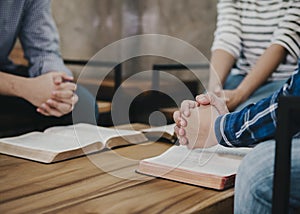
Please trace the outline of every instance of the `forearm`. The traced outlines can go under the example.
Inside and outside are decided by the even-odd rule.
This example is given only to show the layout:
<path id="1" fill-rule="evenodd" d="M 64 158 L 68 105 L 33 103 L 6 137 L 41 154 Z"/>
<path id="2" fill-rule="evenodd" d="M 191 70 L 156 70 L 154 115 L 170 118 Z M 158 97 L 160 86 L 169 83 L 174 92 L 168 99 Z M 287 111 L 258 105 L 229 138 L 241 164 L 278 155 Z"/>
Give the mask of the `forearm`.
<path id="1" fill-rule="evenodd" d="M 0 72 L 0 78 L 1 82 L 0 87 L 0 94 L 3 95 L 10 96 L 14 96 L 24 98 L 24 96 L 27 92 L 29 90 L 27 90 L 30 85 L 29 83 L 29 79 L 27 78 L 22 77 L 9 74 L 2 72 Z"/>
<path id="2" fill-rule="evenodd" d="M 211 63 L 210 70 L 209 89 L 209 91 L 213 91 L 215 87 L 219 85 L 222 87 L 231 69 L 235 62 L 235 60 L 234 56 L 224 50 L 220 49 L 216 49 L 218 50 L 213 51 L 210 63 Z"/>
<path id="3" fill-rule="evenodd" d="M 242 99 L 242 101 L 244 101 L 260 86 L 271 76 L 272 72 L 276 70 L 276 69 L 279 65 L 284 59 L 286 57 L 287 53 L 286 49 L 282 46 L 280 45 L 274 44 L 270 46 L 258 60 L 254 67 L 251 70 L 238 87 L 237 89 Z"/>
<path id="4" fill-rule="evenodd" d="M 277 118 L 278 100 L 279 96 L 300 96 L 300 74 L 298 69 L 298 72 L 294 74 L 280 90 L 276 92 L 271 96 L 262 100 L 255 104 L 250 105 L 246 107 L 240 111 L 228 114 L 218 117 L 215 123 L 215 132 L 219 143 L 225 146 L 247 146 L 252 145 L 267 139 L 274 138 L 275 134 L 276 124 Z"/>

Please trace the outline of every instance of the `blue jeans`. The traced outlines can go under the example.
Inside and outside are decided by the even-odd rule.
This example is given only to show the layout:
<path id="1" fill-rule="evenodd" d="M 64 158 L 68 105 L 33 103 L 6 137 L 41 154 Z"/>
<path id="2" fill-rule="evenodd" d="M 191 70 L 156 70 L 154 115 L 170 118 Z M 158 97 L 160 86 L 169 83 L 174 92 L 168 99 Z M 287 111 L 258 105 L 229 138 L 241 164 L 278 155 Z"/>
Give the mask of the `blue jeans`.
<path id="1" fill-rule="evenodd" d="M 240 110 L 244 107 L 252 103 L 255 103 L 262 99 L 267 97 L 271 95 L 274 92 L 282 87 L 286 81 L 287 80 L 279 80 L 277 81 L 267 82 L 258 88 L 246 101 L 238 106 L 235 110 L 235 111 Z M 245 77 L 244 75 L 234 75 L 230 74 L 226 80 L 226 81 L 224 85 L 224 89 L 230 90 L 235 89 L 236 89 L 241 82 L 242 82 Z"/>
<path id="2" fill-rule="evenodd" d="M 243 160 L 240 166 L 237 174 L 235 186 L 234 207 L 235 214 L 250 214 L 257 213 L 262 214 L 267 213 L 271 213 L 272 205 L 272 194 L 274 170 L 275 142 L 274 139 L 264 142 L 257 145 Z M 296 207 L 299 213 L 300 203 L 300 138 L 294 138 L 292 143 L 291 170 L 290 202 L 290 212 L 292 214 Z"/>

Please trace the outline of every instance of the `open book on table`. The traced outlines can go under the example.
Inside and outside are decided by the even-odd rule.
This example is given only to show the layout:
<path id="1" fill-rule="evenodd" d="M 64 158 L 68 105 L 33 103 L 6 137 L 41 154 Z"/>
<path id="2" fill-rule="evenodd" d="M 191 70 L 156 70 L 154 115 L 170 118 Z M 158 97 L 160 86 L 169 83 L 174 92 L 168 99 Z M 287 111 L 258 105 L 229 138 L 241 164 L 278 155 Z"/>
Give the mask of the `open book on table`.
<path id="1" fill-rule="evenodd" d="M 140 131 L 126 130 L 120 130 L 118 129 L 101 127 L 93 125 L 80 123 L 75 125 L 65 126 L 58 126 L 49 128 L 42 132 L 32 132 L 16 137 L 0 138 L 0 153 L 19 157 L 45 163 L 49 163 L 63 160 L 95 152 L 100 151 L 106 148 L 113 148 L 130 144 L 133 144 L 147 141 L 147 139 Z"/>
<path id="2" fill-rule="evenodd" d="M 189 150 L 186 146 L 173 146 L 161 155 L 151 158 L 141 160 L 138 167 L 137 172 L 148 175 L 154 176 L 190 184 L 221 190 L 226 188 L 233 187 L 236 173 L 242 159 L 253 148 L 229 148 L 218 145 L 210 148 Z"/>
<path id="3" fill-rule="evenodd" d="M 0 153 L 14 156 L 32 160 L 45 163 L 50 163 L 64 160 L 107 149 L 134 144 L 141 143 L 149 140 L 145 133 L 153 132 L 153 136 L 159 136 L 164 134 L 164 132 L 169 132 L 166 136 L 172 135 L 172 125 L 163 126 L 154 128 L 146 129 L 142 131 L 118 129 L 116 128 L 106 128 L 88 124 L 81 123 L 76 125 L 50 127 L 43 132 L 31 132 L 20 136 L 4 138 L 0 138 Z"/>

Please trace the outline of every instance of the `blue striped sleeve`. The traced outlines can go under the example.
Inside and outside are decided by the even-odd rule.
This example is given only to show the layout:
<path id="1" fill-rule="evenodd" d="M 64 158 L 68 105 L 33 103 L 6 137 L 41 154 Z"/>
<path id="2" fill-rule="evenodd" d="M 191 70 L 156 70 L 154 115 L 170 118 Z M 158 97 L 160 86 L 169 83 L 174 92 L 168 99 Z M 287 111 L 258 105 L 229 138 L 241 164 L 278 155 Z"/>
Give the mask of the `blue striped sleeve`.
<path id="1" fill-rule="evenodd" d="M 300 96 L 300 80 L 299 65 L 298 70 L 292 75 L 282 88 L 269 97 L 264 99 L 260 101 L 255 104 L 251 104 L 239 111 L 220 116 L 219 116 L 215 122 L 215 131 L 218 141 L 221 145 L 233 147 L 250 146 L 258 143 L 265 140 L 270 139 L 275 137 L 275 133 L 277 117 L 278 101 L 279 96 Z"/>

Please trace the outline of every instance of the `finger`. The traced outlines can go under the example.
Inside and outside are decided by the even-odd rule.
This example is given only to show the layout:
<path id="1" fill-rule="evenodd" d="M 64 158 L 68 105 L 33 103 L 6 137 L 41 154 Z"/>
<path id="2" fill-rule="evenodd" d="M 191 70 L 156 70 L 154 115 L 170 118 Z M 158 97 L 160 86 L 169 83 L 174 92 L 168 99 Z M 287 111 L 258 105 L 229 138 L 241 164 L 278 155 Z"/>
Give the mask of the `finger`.
<path id="1" fill-rule="evenodd" d="M 51 100 L 47 100 L 46 104 L 47 104 L 49 108 L 46 109 L 48 112 L 55 116 L 61 116 L 70 112 L 73 110 L 73 106 L 69 104 L 63 103 L 58 102 L 50 99 Z"/>
<path id="2" fill-rule="evenodd" d="M 52 98 L 55 99 L 60 100 L 64 99 L 68 99 L 71 100 L 72 96 L 73 98 L 74 92 L 70 90 L 56 91 L 58 90 L 52 92 Z"/>
<path id="3" fill-rule="evenodd" d="M 74 106 L 78 101 L 79 98 L 78 97 L 76 94 L 72 94 L 74 95 L 70 98 L 61 98 L 54 96 L 51 97 L 51 101 L 52 100 L 63 103 L 67 104 L 72 105 Z"/>
<path id="4" fill-rule="evenodd" d="M 67 75 L 69 74 L 63 73 L 62 77 L 64 81 L 73 81 L 74 79 L 74 77 L 72 76 Z"/>
<path id="5" fill-rule="evenodd" d="M 179 135 L 179 127 L 177 126 L 174 127 L 174 132 L 175 132 L 178 137 Z"/>
<path id="6" fill-rule="evenodd" d="M 190 100 L 185 100 L 181 103 L 181 107 L 180 109 L 181 113 L 187 117 L 191 116 L 190 115 L 190 110 L 191 108 L 195 108 L 197 106 L 197 102 Z"/>
<path id="7" fill-rule="evenodd" d="M 201 94 L 197 96 L 196 99 L 197 102 L 202 105 L 209 105 L 210 104 L 210 100 L 208 95 L 206 94 Z"/>
<path id="8" fill-rule="evenodd" d="M 43 109 L 44 112 L 47 112 L 48 116 L 54 116 L 59 117 L 63 115 L 62 113 L 57 110 L 52 108 L 47 104 L 43 103 L 40 108 Z"/>
<path id="9" fill-rule="evenodd" d="M 179 141 L 180 144 L 183 145 L 187 145 L 188 143 L 188 141 L 186 137 L 181 137 Z"/>
<path id="10" fill-rule="evenodd" d="M 173 119 L 177 126 L 180 126 L 180 118 L 181 114 L 180 111 L 175 111 L 173 114 Z"/>
<path id="11" fill-rule="evenodd" d="M 50 114 L 44 110 L 44 109 L 39 107 L 39 108 L 36 109 L 38 113 L 39 113 L 46 116 L 50 116 Z"/>
<path id="12" fill-rule="evenodd" d="M 211 105 L 212 105 L 217 109 L 220 114 L 225 114 L 229 112 L 227 108 L 227 106 L 224 100 L 217 96 L 213 93 L 209 92 L 207 95 L 209 96 L 209 98 Z"/>
<path id="13" fill-rule="evenodd" d="M 187 121 L 183 118 L 181 118 L 180 121 L 180 127 L 186 127 L 187 125 Z"/>
<path id="14" fill-rule="evenodd" d="M 53 80 L 56 86 L 57 85 L 58 85 L 62 83 L 63 81 L 63 79 L 60 73 L 57 74 L 53 76 Z"/>
<path id="15" fill-rule="evenodd" d="M 62 82 L 61 84 L 57 85 L 56 85 L 55 89 L 58 90 L 70 90 L 74 92 L 75 90 L 76 92 L 77 86 L 75 83 L 71 82 Z"/>
<path id="16" fill-rule="evenodd" d="M 185 136 L 185 130 L 183 128 L 179 128 L 178 133 L 179 136 L 181 137 Z"/>

